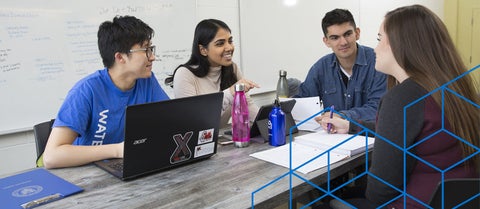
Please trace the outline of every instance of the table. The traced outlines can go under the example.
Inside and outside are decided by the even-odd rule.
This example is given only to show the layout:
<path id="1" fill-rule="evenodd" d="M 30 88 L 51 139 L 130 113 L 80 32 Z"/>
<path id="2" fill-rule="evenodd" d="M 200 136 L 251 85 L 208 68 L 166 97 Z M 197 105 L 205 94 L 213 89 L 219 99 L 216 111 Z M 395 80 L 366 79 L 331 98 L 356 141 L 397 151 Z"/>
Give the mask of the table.
<path id="1" fill-rule="evenodd" d="M 217 154 L 206 160 L 165 171 L 145 176 L 129 181 L 122 181 L 92 164 L 78 167 L 57 169 L 50 169 L 51 172 L 83 188 L 83 192 L 42 206 L 39 208 L 250 208 L 252 204 L 252 192 L 289 171 L 289 169 L 248 156 L 250 154 L 267 149 L 272 148 L 268 143 L 253 142 L 247 148 L 236 148 L 232 145 L 218 145 Z M 272 208 L 288 202 L 289 198 L 289 175 L 279 181 L 256 193 L 254 199 L 255 208 Z M 332 179 L 349 171 L 353 168 L 365 163 L 365 155 L 361 154 L 331 165 L 331 171 L 330 175 Z M 318 185 L 324 184 L 327 180 L 326 168 L 322 168 L 305 175 L 299 172 L 299 175 Z M 313 187 L 294 176 L 292 183 L 293 199 L 311 190 Z"/>

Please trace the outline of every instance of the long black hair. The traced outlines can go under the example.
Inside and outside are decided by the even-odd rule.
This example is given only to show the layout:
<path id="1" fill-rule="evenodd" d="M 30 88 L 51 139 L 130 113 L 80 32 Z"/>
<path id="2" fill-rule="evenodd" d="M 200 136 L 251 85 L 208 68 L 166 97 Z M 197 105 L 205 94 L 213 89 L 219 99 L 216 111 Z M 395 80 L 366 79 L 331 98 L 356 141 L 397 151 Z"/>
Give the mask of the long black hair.
<path id="1" fill-rule="evenodd" d="M 150 41 L 154 34 L 154 30 L 145 23 L 139 19 L 133 16 L 117 16 L 111 21 L 107 21 L 103 22 L 100 26 L 97 34 L 98 40 L 98 46 L 100 54 L 102 58 L 103 63 L 105 67 L 109 68 L 113 66 L 115 60 L 114 56 L 115 52 L 128 53 L 132 46 L 136 44 L 142 45 L 144 41 Z"/>
<path id="2" fill-rule="evenodd" d="M 176 71 L 181 67 L 184 67 L 190 70 L 195 76 L 200 77 L 204 77 L 209 73 L 210 64 L 206 56 L 202 56 L 200 52 L 200 45 L 207 48 L 209 43 L 214 39 L 219 29 L 224 29 L 231 33 L 231 31 L 227 24 L 222 21 L 214 19 L 205 19 L 198 23 L 195 29 L 194 37 L 192 47 L 192 52 L 189 60 L 185 63 L 180 65 L 174 70 L 173 74 L 165 79 L 165 84 L 169 86 L 173 87 L 173 82 Z M 237 78 L 234 72 L 233 64 L 229 66 L 221 66 L 221 75 L 220 92 L 228 88 L 232 85 L 237 82 Z"/>

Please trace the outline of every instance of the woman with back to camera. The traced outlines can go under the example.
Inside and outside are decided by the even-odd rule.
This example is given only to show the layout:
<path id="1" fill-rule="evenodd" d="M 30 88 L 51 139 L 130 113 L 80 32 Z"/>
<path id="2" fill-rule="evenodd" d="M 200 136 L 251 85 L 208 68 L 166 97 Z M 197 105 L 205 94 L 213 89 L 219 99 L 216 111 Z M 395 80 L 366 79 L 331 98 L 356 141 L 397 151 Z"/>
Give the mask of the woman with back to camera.
<path id="1" fill-rule="evenodd" d="M 434 166 L 444 170 L 476 152 L 474 148 L 462 142 L 442 129 L 442 92 L 438 91 L 420 100 L 406 109 L 406 117 L 404 122 L 404 107 L 461 75 L 467 71 L 442 21 L 433 12 L 421 5 L 415 5 L 398 8 L 387 13 L 378 33 L 378 44 L 376 48 L 376 69 L 389 75 L 388 82 L 389 90 L 381 99 L 378 111 L 376 124 L 360 123 L 376 131 L 377 135 L 381 136 L 400 147 L 404 147 L 404 139 L 407 148 L 412 147 L 409 151 Z M 399 191 L 403 191 L 404 156 L 403 151 L 396 148 L 381 138 L 376 137 L 369 175 L 364 198 L 351 199 L 345 200 L 358 208 L 375 208 L 383 205 L 387 208 L 425 208 L 425 206 L 411 198 L 407 197 L 405 206 L 403 196 L 399 196 L 401 193 L 374 178 L 372 174 L 396 187 Z M 450 92 L 445 91 L 443 100 L 444 108 L 444 126 L 446 130 L 467 141 L 478 148 L 480 143 L 480 109 Z M 441 179 L 441 173 L 424 163 L 412 157 L 406 157 L 406 193 L 427 205 L 434 190 Z M 445 179 L 456 178 L 479 178 L 479 154 L 445 172 Z M 467 75 L 447 85 L 448 88 L 478 105 L 480 101 L 475 92 L 472 78 Z M 353 124 L 344 119 L 323 117 L 320 122 L 325 129 L 328 123 L 333 123 L 333 131 L 339 133 L 356 133 L 361 130 Z M 329 202 L 333 208 L 350 208 L 336 200 Z M 428 139 L 416 145 L 414 144 L 424 139 Z M 391 199 L 396 199 L 388 204 Z M 406 129 L 404 136 L 404 124 Z"/>
<path id="2" fill-rule="evenodd" d="M 224 95 L 222 114 L 221 127 L 225 126 L 231 116 L 231 108 L 235 91 L 234 86 L 238 83 L 244 83 L 246 92 L 255 87 L 259 87 L 257 84 L 244 78 L 241 71 L 238 67 L 232 60 L 234 50 L 233 39 L 230 28 L 224 22 L 214 19 L 205 19 L 198 23 L 195 29 L 194 40 L 193 40 L 191 57 L 186 63 L 181 65 L 176 68 L 172 76 L 165 79 L 167 85 L 173 86 L 174 90 L 174 94 L 176 98 L 186 97 L 223 91 Z M 253 121 L 258 111 L 258 107 L 253 102 L 253 101 L 247 93 L 247 98 L 250 120 Z"/>

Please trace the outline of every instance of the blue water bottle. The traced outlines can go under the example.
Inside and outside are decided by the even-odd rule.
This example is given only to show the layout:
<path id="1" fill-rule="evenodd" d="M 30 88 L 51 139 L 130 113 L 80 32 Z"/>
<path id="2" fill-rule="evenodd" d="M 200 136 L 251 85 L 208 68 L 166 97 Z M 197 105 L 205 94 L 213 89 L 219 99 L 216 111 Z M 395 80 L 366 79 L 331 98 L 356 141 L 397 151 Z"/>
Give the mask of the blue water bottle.
<path id="1" fill-rule="evenodd" d="M 278 98 L 276 98 L 272 110 L 269 115 L 268 125 L 269 137 L 269 144 L 273 146 L 280 146 L 285 144 L 286 142 L 285 129 L 285 115 L 283 111 L 281 109 Z"/>

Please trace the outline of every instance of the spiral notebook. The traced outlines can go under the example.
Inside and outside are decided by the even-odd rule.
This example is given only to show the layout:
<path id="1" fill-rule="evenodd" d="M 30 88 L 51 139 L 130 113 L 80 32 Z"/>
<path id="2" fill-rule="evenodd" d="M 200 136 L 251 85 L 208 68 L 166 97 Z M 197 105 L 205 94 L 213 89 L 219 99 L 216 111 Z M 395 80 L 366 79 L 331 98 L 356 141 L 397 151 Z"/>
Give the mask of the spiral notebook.
<path id="1" fill-rule="evenodd" d="M 291 156 L 290 153 L 290 145 L 288 144 L 270 149 L 251 154 L 250 156 L 288 168 L 290 167 L 290 159 L 292 162 L 292 169 L 296 169 L 300 172 L 306 174 L 310 172 L 334 163 L 338 162 L 351 156 L 363 153 L 373 148 L 375 139 L 371 137 L 357 135 L 343 134 L 329 134 L 322 130 L 322 131 L 307 134 L 295 137 L 293 142 L 291 142 Z"/>

